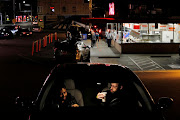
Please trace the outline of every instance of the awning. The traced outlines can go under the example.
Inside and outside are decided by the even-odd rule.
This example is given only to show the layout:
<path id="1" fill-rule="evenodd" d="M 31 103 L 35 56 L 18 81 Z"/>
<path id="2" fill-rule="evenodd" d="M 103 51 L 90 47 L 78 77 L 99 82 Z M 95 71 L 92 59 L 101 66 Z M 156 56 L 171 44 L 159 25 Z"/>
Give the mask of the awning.
<path id="1" fill-rule="evenodd" d="M 84 23 L 108 23 L 115 22 L 115 18 L 81 18 L 81 21 Z"/>
<path id="2" fill-rule="evenodd" d="M 81 21 L 84 23 L 180 23 L 180 19 L 173 19 L 169 18 L 165 19 L 161 18 L 163 19 L 153 19 L 155 18 L 149 19 L 127 19 L 129 18 L 125 19 L 111 18 L 81 18 Z"/>

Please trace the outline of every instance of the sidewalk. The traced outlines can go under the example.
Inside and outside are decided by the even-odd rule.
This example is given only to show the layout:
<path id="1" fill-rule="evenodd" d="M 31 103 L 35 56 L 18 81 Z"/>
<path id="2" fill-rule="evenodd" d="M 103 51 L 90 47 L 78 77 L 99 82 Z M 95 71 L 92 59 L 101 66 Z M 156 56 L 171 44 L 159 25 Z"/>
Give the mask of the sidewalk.
<path id="1" fill-rule="evenodd" d="M 99 42 L 96 42 L 96 46 L 92 48 L 91 47 L 90 56 L 90 62 L 93 63 L 102 63 L 119 64 L 129 67 L 131 70 L 136 71 L 158 70 L 173 70 L 180 69 L 180 58 L 178 54 L 121 54 L 112 46 L 113 47 L 108 47 L 105 41 L 101 39 Z M 32 56 L 28 59 L 39 63 L 44 64 L 52 66 L 55 64 L 54 61 L 55 60 L 53 57 L 53 44 L 55 43 L 51 43 L 50 45 L 45 48 L 44 48 L 39 52 L 34 54 L 34 56 Z M 83 40 L 83 41 L 86 45 L 91 46 L 91 40 Z"/>
<path id="2" fill-rule="evenodd" d="M 121 54 L 112 46 L 111 48 L 107 47 L 105 40 L 99 40 L 101 41 L 96 43 L 96 47 L 92 48 L 91 49 L 91 63 L 103 63 L 120 64 L 129 67 L 131 70 L 136 71 L 155 70 L 169 70 L 180 69 L 180 58 L 178 54 Z M 90 40 L 84 40 L 84 43 L 88 45 L 90 45 Z"/>
<path id="3" fill-rule="evenodd" d="M 108 47 L 106 42 L 104 41 L 106 40 L 100 39 L 100 41 L 95 43 L 97 44 L 92 48 L 91 49 L 90 53 L 91 57 L 106 58 L 120 58 L 120 53 L 112 46 L 113 47 Z M 89 40 L 84 40 L 83 42 L 87 45 L 91 46 L 91 40 L 87 39 Z"/>

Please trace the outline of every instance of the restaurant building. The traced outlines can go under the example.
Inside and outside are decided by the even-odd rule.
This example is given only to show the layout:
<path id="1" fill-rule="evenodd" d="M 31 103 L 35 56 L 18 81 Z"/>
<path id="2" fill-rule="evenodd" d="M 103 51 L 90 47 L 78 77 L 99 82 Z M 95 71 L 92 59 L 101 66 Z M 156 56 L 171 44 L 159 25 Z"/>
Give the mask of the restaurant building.
<path id="1" fill-rule="evenodd" d="M 104 23 L 105 25 L 105 31 L 110 30 L 114 37 L 113 38 L 114 42 L 120 45 L 122 53 L 178 53 L 180 46 L 180 20 L 179 13 L 175 12 L 175 8 L 178 6 L 172 3 L 174 2 L 163 4 L 159 1 L 151 0 L 153 1 L 144 1 L 138 2 L 138 0 L 133 1 L 124 1 L 110 0 L 105 6 L 106 9 L 104 13 L 104 18 L 84 18 L 81 20 L 85 23 L 92 23 L 97 26 Z"/>

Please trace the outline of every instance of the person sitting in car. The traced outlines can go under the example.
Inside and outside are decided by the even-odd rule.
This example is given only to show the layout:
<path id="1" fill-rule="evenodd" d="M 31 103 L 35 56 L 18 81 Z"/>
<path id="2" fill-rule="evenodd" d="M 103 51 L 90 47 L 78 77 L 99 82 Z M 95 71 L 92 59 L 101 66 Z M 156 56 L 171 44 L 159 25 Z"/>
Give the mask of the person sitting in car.
<path id="1" fill-rule="evenodd" d="M 60 91 L 60 95 L 59 98 L 60 96 L 59 105 L 62 107 L 79 107 L 79 105 L 78 105 L 76 100 L 74 96 L 73 96 L 69 93 L 67 91 L 65 87 L 63 87 Z"/>
<path id="2" fill-rule="evenodd" d="M 99 93 L 101 92 L 99 92 L 96 97 L 97 99 L 101 99 L 104 106 L 110 106 L 119 105 L 120 99 L 122 100 L 124 98 L 124 94 L 122 90 L 123 88 L 123 86 L 119 83 L 111 83 L 110 89 L 104 92 Z"/>
<path id="3" fill-rule="evenodd" d="M 110 84 L 110 88 L 107 90 L 103 90 L 103 92 L 99 92 L 96 97 L 98 100 L 98 104 L 99 102 L 101 106 L 109 107 L 114 108 L 118 108 L 116 109 L 121 110 L 126 111 L 126 110 L 130 112 L 133 112 L 137 110 L 137 102 L 136 97 L 128 92 L 125 87 L 127 87 L 127 86 L 126 86 L 122 83 L 118 82 L 120 83 L 112 83 Z M 128 86 L 128 88 L 129 87 L 131 86 Z"/>

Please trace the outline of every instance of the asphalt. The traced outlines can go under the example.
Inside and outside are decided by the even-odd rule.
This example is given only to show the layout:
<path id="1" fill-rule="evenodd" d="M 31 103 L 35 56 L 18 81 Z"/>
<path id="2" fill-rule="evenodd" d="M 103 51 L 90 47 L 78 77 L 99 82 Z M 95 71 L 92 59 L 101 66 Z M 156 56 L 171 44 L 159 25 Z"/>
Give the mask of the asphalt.
<path id="1" fill-rule="evenodd" d="M 97 44 L 92 48 L 91 49 L 90 58 L 90 62 L 93 63 L 103 63 L 116 64 L 120 64 L 129 68 L 133 71 L 140 71 L 159 70 L 173 70 L 180 69 L 180 58 L 179 54 L 122 54 L 117 51 L 114 46 L 108 47 L 105 40 L 104 39 L 100 39 L 100 41 L 95 43 Z M 36 53 L 34 53 L 34 56 L 21 56 L 28 60 L 34 62 L 48 65 L 53 66 L 54 64 L 53 47 L 55 41 L 52 42 L 54 43 L 48 44 L 49 45 L 45 48 L 42 48 L 40 52 Z M 83 40 L 83 41 L 86 45 L 91 46 L 91 40 L 87 39 L 89 40 Z"/>

